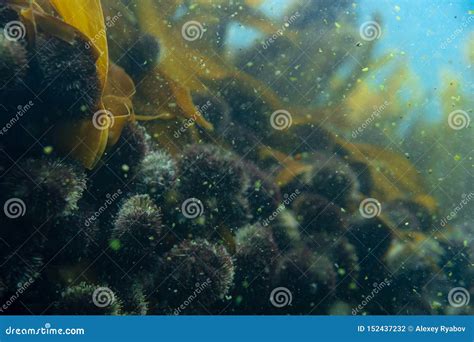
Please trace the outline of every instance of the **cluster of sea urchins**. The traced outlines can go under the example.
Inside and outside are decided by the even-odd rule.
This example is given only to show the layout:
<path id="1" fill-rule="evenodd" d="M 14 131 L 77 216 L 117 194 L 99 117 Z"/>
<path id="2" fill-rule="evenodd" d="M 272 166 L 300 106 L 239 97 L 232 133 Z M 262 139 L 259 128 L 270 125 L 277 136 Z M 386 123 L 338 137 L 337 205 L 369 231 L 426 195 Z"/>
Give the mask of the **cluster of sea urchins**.
<path id="1" fill-rule="evenodd" d="M 419 203 L 402 200 L 383 203 L 383 214 L 370 217 L 359 214 L 359 205 L 372 191 L 371 176 L 365 167 L 346 160 L 343 149 L 321 143 L 327 139 L 323 131 L 314 133 L 308 141 L 316 151 L 306 151 L 308 168 L 283 184 L 276 184 L 273 178 L 279 166 L 276 162 L 262 161 L 249 142 L 258 132 L 268 110 L 250 92 L 222 93 L 226 103 L 226 123 L 230 126 L 218 141 L 229 140 L 231 149 L 212 143 L 193 143 L 173 155 L 154 143 L 143 126 L 130 122 L 114 147 L 106 153 L 95 169 L 86 170 L 66 156 L 57 155 L 48 143 L 48 128 L 61 118 L 84 117 L 98 102 L 98 79 L 93 59 L 81 41 L 65 42 L 39 33 L 33 49 L 25 40 L 11 41 L 0 35 L 1 119 L 6 128 L 1 131 L 0 150 L 0 199 L 4 210 L 0 235 L 0 302 L 5 313 L 104 314 L 310 314 L 465 313 L 469 308 L 454 309 L 448 305 L 448 291 L 455 287 L 470 288 L 474 253 L 457 237 L 446 234 L 440 240 L 427 236 L 433 227 L 433 214 Z M 240 125 L 244 109 L 240 104 L 244 94 L 254 106 L 253 120 Z M 296 142 L 301 132 L 289 130 L 284 137 L 263 136 L 264 141 Z M 0 8 L 0 30 L 9 21 L 18 19 L 16 12 Z M 146 65 L 152 57 L 136 49 L 148 45 L 145 38 L 132 53 Z M 29 90 L 42 90 L 31 104 Z M 124 68 L 132 68 L 130 61 L 123 60 Z M 127 71 L 138 79 L 141 72 Z M 29 107 L 18 114 L 18 105 Z"/>
<path id="2" fill-rule="evenodd" d="M 424 287 L 435 273 L 433 262 L 440 268 L 443 262 L 463 262 L 464 258 L 450 259 L 446 254 L 457 246 L 455 240 L 442 242 L 427 238 L 423 247 L 414 236 L 430 228 L 414 211 L 407 231 L 398 230 L 382 217 L 364 218 L 350 208 L 361 195 L 356 174 L 340 158 L 324 167 L 329 190 L 325 193 L 321 176 L 315 177 L 314 170 L 301 175 L 284 188 L 284 196 L 260 168 L 232 152 L 210 144 L 191 144 L 175 157 L 156 147 L 141 126 L 131 123 L 118 143 L 98 169 L 87 172 L 71 162 L 48 156 L 26 158 L 6 172 L 1 184 L 4 204 L 11 198 L 22 199 L 25 213 L 17 218 L 6 218 L 2 236 L 2 261 L 10 270 L 2 269 L 2 298 L 11 302 L 10 312 L 45 312 L 61 314 L 258 314 L 398 313 L 439 313 L 449 289 L 449 275 L 442 272 L 435 278 L 436 289 Z M 393 215 L 413 208 L 394 202 L 388 209 Z M 125 145 L 135 149 L 135 158 L 119 159 Z M 10 300 L 19 287 L 26 288 L 21 304 Z M 464 285 L 465 274 L 456 274 L 458 285 Z M 115 179 L 103 176 L 114 170 L 118 171 Z M 469 251 L 464 247 L 463 256 L 470 258 Z M 375 291 L 381 294 L 371 301 Z"/>

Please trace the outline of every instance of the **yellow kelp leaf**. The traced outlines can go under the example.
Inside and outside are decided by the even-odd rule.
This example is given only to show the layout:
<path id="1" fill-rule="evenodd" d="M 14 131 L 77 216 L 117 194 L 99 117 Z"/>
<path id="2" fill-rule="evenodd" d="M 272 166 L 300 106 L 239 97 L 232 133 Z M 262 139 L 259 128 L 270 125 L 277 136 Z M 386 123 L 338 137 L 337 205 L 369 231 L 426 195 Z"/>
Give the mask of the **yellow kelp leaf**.
<path id="1" fill-rule="evenodd" d="M 126 123 L 134 119 L 132 102 L 131 98 L 135 91 L 134 83 L 123 70 L 112 63 L 109 69 L 107 81 L 101 101 L 102 103 L 100 109 L 92 115 L 90 119 L 85 119 L 78 122 L 70 122 L 64 123 L 56 128 L 58 139 L 59 149 L 67 154 L 69 153 L 77 159 L 82 162 L 85 167 L 91 169 L 95 166 L 104 152 L 106 147 L 112 146 L 117 142 Z"/>
<path id="2" fill-rule="evenodd" d="M 111 95 L 107 95 L 103 97 L 103 101 L 104 107 L 111 117 L 110 120 L 110 124 L 108 128 L 108 137 L 107 146 L 113 146 L 117 142 L 126 123 L 131 120 L 132 110 L 132 105 L 131 100 Z"/>
<path id="3" fill-rule="evenodd" d="M 183 31 L 187 23 L 179 24 L 166 17 L 171 11 L 161 11 L 160 5 L 164 5 L 165 1 L 149 0 L 143 0 L 137 3 L 136 12 L 139 19 L 138 22 L 142 31 L 146 32 L 158 38 L 163 49 L 163 53 L 158 67 L 149 74 L 155 73 L 155 77 L 165 79 L 167 84 L 163 86 L 172 88 L 169 100 L 173 98 L 184 113 L 184 116 L 190 118 L 195 116 L 196 109 L 192 101 L 191 93 L 208 91 L 206 81 L 214 82 L 221 80 L 234 78 L 247 86 L 255 88 L 261 92 L 261 97 L 275 108 L 279 108 L 279 99 L 268 86 L 238 70 L 223 58 L 218 58 L 219 54 L 210 47 L 203 46 L 205 39 L 190 40 L 185 39 Z M 197 118 L 197 123 L 201 126 L 209 129 L 213 126 L 201 116 Z M 196 21 L 196 32 L 205 34 L 205 26 Z M 161 91 L 156 88 L 156 92 Z"/>
<path id="4" fill-rule="evenodd" d="M 414 201 L 430 211 L 432 213 L 436 212 L 438 209 L 438 204 L 435 198 L 434 197 L 427 194 L 421 194 L 416 196 L 415 195 Z"/>
<path id="5" fill-rule="evenodd" d="M 105 37 L 105 26 L 99 1 L 60 1 L 52 0 L 48 2 L 41 1 L 45 7 L 40 6 L 39 2 L 15 0 L 16 5 L 21 9 L 21 15 L 27 22 L 30 43 L 34 43 L 37 28 L 46 33 L 71 43 L 79 36 L 84 40 L 91 40 L 91 36 L 97 40 L 90 52 L 96 57 L 98 74 L 103 89 L 107 76 L 108 57 L 106 53 L 101 56 L 97 55 L 98 47 L 107 53 L 107 45 Z M 54 128 L 53 137 L 58 150 L 69 156 L 75 157 L 79 161 L 87 168 L 91 168 L 96 164 L 106 148 L 108 137 L 108 127 L 97 128 L 91 113 L 91 118 L 74 121 L 67 121 L 59 122 Z M 44 9 L 52 12 L 51 4 L 61 16 L 62 20 L 48 14 Z M 106 110 L 100 103 L 97 109 L 102 113 Z"/>
<path id="6" fill-rule="evenodd" d="M 58 132 L 59 148 L 70 154 L 83 163 L 85 167 L 91 169 L 96 165 L 104 152 L 107 145 L 111 145 L 117 141 L 123 127 L 130 118 L 131 108 L 131 101 L 129 97 L 133 96 L 134 86 L 125 78 L 119 79 L 115 77 L 111 80 L 108 79 L 109 67 L 108 50 L 105 25 L 100 0 L 50 0 L 51 4 L 65 22 L 80 31 L 90 42 L 94 49 L 99 52 L 96 63 L 98 76 L 101 83 L 102 97 L 98 111 L 89 119 L 85 119 L 78 122 L 69 122 L 62 124 Z M 103 127 L 98 125 L 105 119 L 108 123 Z M 120 89 L 124 89 L 118 97 L 114 94 Z"/>
<path id="7" fill-rule="evenodd" d="M 104 89 L 104 94 L 111 95 L 119 97 L 130 98 L 134 95 L 136 91 L 134 82 L 126 72 L 120 67 L 114 63 L 110 63 L 108 71 L 108 75 L 107 82 Z"/>
<path id="8" fill-rule="evenodd" d="M 137 3 L 137 10 L 138 22 L 142 31 L 150 34 L 158 38 L 163 47 L 163 54 L 160 61 L 160 69 L 165 70 L 172 74 L 176 82 L 185 82 L 189 85 L 200 86 L 191 81 L 196 80 L 196 76 L 215 79 L 220 79 L 228 76 L 228 66 L 223 65 L 223 61 L 211 58 L 211 53 L 202 54 L 199 49 L 194 49 L 189 45 L 195 41 L 190 42 L 183 37 L 182 32 L 183 26 L 170 23 L 168 19 L 162 15 L 169 13 L 169 9 L 162 11 L 157 6 L 162 2 L 153 0 L 142 0 Z M 195 62 L 183 63 L 179 61 L 191 58 L 201 62 L 197 63 Z M 196 26 L 196 32 L 204 34 L 205 28 Z M 170 4 L 164 4 L 167 8 Z M 205 64 L 205 68 L 201 67 Z"/>
<path id="9" fill-rule="evenodd" d="M 157 119 L 166 119 L 169 117 L 169 113 L 163 113 L 156 115 L 143 116 L 141 115 L 136 115 L 133 108 L 132 98 L 136 91 L 135 84 L 128 74 L 120 67 L 113 63 L 110 63 L 108 74 L 107 82 L 104 90 L 104 94 L 102 99 L 104 108 L 112 114 L 113 118 L 113 124 L 109 128 L 108 146 L 113 146 L 118 140 L 127 122 L 136 120 L 141 121 L 149 121 Z"/>
<path id="10" fill-rule="evenodd" d="M 383 113 L 378 112 L 378 114 L 383 120 L 387 121 L 394 116 L 400 115 L 402 111 L 400 107 L 400 102 L 397 98 L 398 91 L 404 86 L 409 86 L 408 81 L 411 75 L 406 65 L 399 64 L 386 78 L 384 82 L 387 91 L 382 91 L 376 88 L 371 80 L 365 79 L 358 83 L 357 85 L 347 97 L 345 104 L 351 113 L 346 117 L 350 128 L 361 124 L 369 118 L 382 105 L 387 104 Z"/>
<path id="11" fill-rule="evenodd" d="M 252 77 L 247 74 L 243 72 L 236 71 L 232 75 L 235 79 L 241 82 L 242 86 L 252 88 L 259 91 L 260 97 L 266 102 L 274 109 L 279 109 L 287 107 L 276 93 L 269 87 L 262 82 L 253 77 Z"/>
<path id="12" fill-rule="evenodd" d="M 112 123 L 109 127 L 108 141 L 107 146 L 113 146 L 118 140 L 125 125 L 130 121 L 136 120 L 147 121 L 165 117 L 165 115 L 143 116 L 135 115 L 132 102 L 132 98 L 136 91 L 135 84 L 128 74 L 120 67 L 113 63 L 110 63 L 108 73 L 107 82 L 104 89 L 102 100 L 104 108 L 112 115 Z"/>
<path id="13" fill-rule="evenodd" d="M 113 146 L 118 140 L 124 127 L 128 121 L 133 120 L 133 107 L 131 99 L 135 92 L 135 86 L 132 80 L 121 67 L 118 66 L 113 63 L 110 63 L 108 71 L 108 75 L 102 98 L 103 106 L 112 116 L 111 123 L 108 128 L 109 129 L 107 146 Z"/>
<path id="14" fill-rule="evenodd" d="M 404 156 L 373 145 L 365 144 L 353 144 L 339 140 L 339 142 L 349 153 L 349 157 L 357 161 L 363 162 L 367 164 L 371 175 L 374 186 L 372 195 L 379 200 L 393 200 L 399 198 L 411 197 L 425 193 L 424 183 L 416 169 Z"/>
<path id="15" fill-rule="evenodd" d="M 137 12 L 142 29 L 159 39 L 164 51 L 159 66 L 149 73 L 149 78 L 155 76 L 164 80 L 162 87 L 168 88 L 172 92 L 167 100 L 175 100 L 177 104 L 187 118 L 196 118 L 196 122 L 203 127 L 207 129 L 212 129 L 212 124 L 206 121 L 204 117 L 195 115 L 197 111 L 193 103 L 191 95 L 191 91 L 202 91 L 206 89 L 203 83 L 199 80 L 198 76 L 206 75 L 209 77 L 221 78 L 227 75 L 227 71 L 218 64 L 213 62 L 207 57 L 185 46 L 187 41 L 179 34 L 173 31 L 168 25 L 166 19 L 161 17 L 156 7 L 157 3 L 153 1 L 144 0 L 137 3 Z M 199 61 L 204 61 L 199 63 L 182 61 L 190 58 L 194 58 Z M 154 89 L 156 93 L 167 91 L 158 87 Z M 160 97 L 149 94 L 149 100 L 153 97 Z M 204 71 L 201 66 L 204 64 L 206 67 Z M 148 94 L 150 89 L 145 89 Z"/>
<path id="16" fill-rule="evenodd" d="M 108 129 L 97 129 L 94 125 L 92 119 L 84 119 L 77 122 L 68 122 L 60 124 L 56 127 L 56 142 L 59 150 L 63 153 L 72 155 L 87 168 L 91 169 L 95 166 L 104 152 L 107 145 L 108 137 Z"/>
<path id="17" fill-rule="evenodd" d="M 202 115 L 196 115 L 196 109 L 192 100 L 191 94 L 189 90 L 182 87 L 170 80 L 169 80 L 171 88 L 176 98 L 176 101 L 179 106 L 188 117 L 189 118 L 195 119 L 198 124 L 204 128 L 208 130 L 213 130 L 213 125 L 206 120 Z"/>
<path id="18" fill-rule="evenodd" d="M 275 178 L 275 182 L 278 186 L 282 187 L 294 180 L 294 178 L 302 174 L 311 170 L 311 166 L 303 164 L 293 160 L 288 160 L 288 162 L 281 164 L 283 167 L 278 173 Z"/>
<path id="19" fill-rule="evenodd" d="M 103 88 L 106 83 L 108 67 L 108 50 L 105 24 L 100 0 L 50 0 L 51 3 L 65 22 L 71 25 L 88 37 L 91 42 L 98 50 L 100 54 L 97 64 L 97 68 L 102 86 Z"/>
<path id="20" fill-rule="evenodd" d="M 135 107 L 141 113 L 146 115 L 137 116 L 137 120 L 142 120 L 146 116 L 150 117 L 187 118 L 191 119 L 201 126 L 212 131 L 213 127 L 203 116 L 199 114 L 198 108 L 194 106 L 190 90 L 182 86 L 171 78 L 164 74 L 157 72 L 156 69 L 146 74 L 138 86 L 138 95 L 134 101 Z"/>
<path id="21" fill-rule="evenodd" d="M 283 186 L 291 182 L 294 178 L 303 173 L 311 170 L 312 167 L 300 161 L 293 159 L 293 157 L 279 151 L 271 148 L 267 146 L 262 146 L 259 151 L 260 156 L 262 159 L 271 158 L 275 159 L 282 167 L 281 169 L 275 177 L 275 183 L 279 185 L 279 186 Z"/>
<path id="22" fill-rule="evenodd" d="M 22 21 L 26 28 L 27 38 L 30 45 L 34 44 L 36 37 L 37 30 L 39 27 L 41 31 L 53 36 L 57 37 L 66 42 L 71 43 L 79 36 L 88 40 L 82 33 L 72 26 L 57 18 L 47 14 L 43 8 L 36 2 L 32 2 L 29 0 L 10 0 L 9 5 L 18 10 L 23 20 Z M 44 4 L 49 6 L 49 3 Z"/>

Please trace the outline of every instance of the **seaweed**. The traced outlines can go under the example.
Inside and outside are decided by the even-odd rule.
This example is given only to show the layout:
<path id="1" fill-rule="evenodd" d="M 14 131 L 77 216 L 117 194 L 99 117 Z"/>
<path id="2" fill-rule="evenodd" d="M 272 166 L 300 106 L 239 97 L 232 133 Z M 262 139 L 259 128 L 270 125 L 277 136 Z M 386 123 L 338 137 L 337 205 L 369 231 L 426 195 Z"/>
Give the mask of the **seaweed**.
<path id="1" fill-rule="evenodd" d="M 67 0 L 6 0 L 0 11 L 0 30 L 14 20 L 24 30 L 18 41 L 0 35 L 1 119 L 7 123 L 0 132 L 0 198 L 4 206 L 1 236 L 0 299 L 7 299 L 26 283 L 31 284 L 20 305 L 13 303 L 6 313 L 103 314 L 369 314 L 473 314 L 471 305 L 458 309 L 445 300 L 453 286 L 468 287 L 474 275 L 469 210 L 444 213 L 453 204 L 443 195 L 463 193 L 462 206 L 472 199 L 472 179 L 464 174 L 472 169 L 469 121 L 473 105 L 460 77 L 447 71 L 441 76 L 445 86 L 438 91 L 444 120 L 429 123 L 409 110 L 425 111 L 421 105 L 423 97 L 403 50 L 375 54 L 377 40 L 361 40 L 355 6 L 348 1 L 294 1 L 275 19 L 262 10 L 263 1 Z M 228 43 L 234 25 L 255 30 L 260 36 L 239 50 Z M 472 62 L 472 40 L 465 56 Z M 374 289 L 381 293 L 372 301 Z"/>

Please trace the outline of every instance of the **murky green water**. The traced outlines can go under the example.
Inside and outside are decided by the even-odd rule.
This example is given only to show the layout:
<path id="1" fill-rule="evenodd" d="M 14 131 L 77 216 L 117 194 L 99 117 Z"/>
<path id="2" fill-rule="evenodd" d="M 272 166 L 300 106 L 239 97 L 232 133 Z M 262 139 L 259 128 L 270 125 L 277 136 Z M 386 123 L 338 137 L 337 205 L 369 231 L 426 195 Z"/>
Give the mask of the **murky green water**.
<path id="1" fill-rule="evenodd" d="M 317 315 L 472 314 L 471 298 L 473 274 L 473 133 L 473 9 L 467 0 L 444 3 L 366 0 L 360 2 L 311 0 L 277 1 L 63 0 L 16 1 L 0 0 L 0 199 L 3 206 L 0 229 L 0 312 L 8 314 L 72 314 L 139 315 L 224 314 Z"/>

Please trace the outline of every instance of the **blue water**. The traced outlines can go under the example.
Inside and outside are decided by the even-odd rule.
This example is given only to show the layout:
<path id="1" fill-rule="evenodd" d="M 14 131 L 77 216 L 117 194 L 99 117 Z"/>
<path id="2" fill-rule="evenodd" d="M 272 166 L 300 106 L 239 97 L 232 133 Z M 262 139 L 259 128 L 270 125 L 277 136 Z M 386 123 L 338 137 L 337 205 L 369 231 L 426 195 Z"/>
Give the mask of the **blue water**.
<path id="1" fill-rule="evenodd" d="M 361 22 L 372 19 L 372 13 L 380 13 L 383 24 L 383 35 L 379 41 L 376 50 L 380 55 L 393 49 L 399 49 L 405 52 L 410 66 L 419 78 L 422 90 L 428 93 L 442 85 L 441 72 L 445 70 L 449 70 L 463 76 L 462 88 L 466 91 L 474 92 L 474 71 L 472 65 L 468 61 L 466 48 L 468 39 L 474 39 L 474 15 L 469 15 L 469 10 L 474 10 L 474 2 L 466 0 L 455 1 L 451 2 L 445 1 L 420 0 L 416 1 L 408 0 L 388 1 L 362 0 L 359 6 Z M 441 114 L 438 101 L 435 96 L 425 103 L 426 113 L 430 113 L 428 119 L 440 118 Z M 445 43 L 453 34 L 455 38 L 449 43 Z"/>
<path id="2" fill-rule="evenodd" d="M 420 104 L 418 113 L 423 109 L 426 120 L 439 120 L 442 116 L 437 92 L 444 81 L 441 76 L 443 71 L 449 71 L 461 76 L 462 89 L 466 92 L 470 93 L 474 92 L 474 70 L 467 56 L 467 44 L 469 39 L 474 39 L 474 14 L 470 14 L 469 10 L 474 10 L 474 1 L 462 0 L 450 2 L 445 1 L 419 0 L 363 0 L 355 4 L 360 24 L 366 21 L 374 19 L 374 14 L 381 18 L 382 36 L 378 39 L 375 52 L 377 56 L 381 56 L 391 51 L 403 51 L 408 61 L 408 65 L 416 75 L 420 86 L 419 90 L 425 94 L 426 101 Z M 260 32 L 252 28 L 246 27 L 237 22 L 232 25 L 227 37 L 234 49 L 245 49 L 264 37 Z M 292 1 L 286 0 L 267 0 L 261 6 L 262 11 L 269 17 L 280 21 L 287 8 L 291 5 Z M 408 126 L 410 121 L 405 121 Z M 455 37 L 448 42 L 450 38 Z"/>

